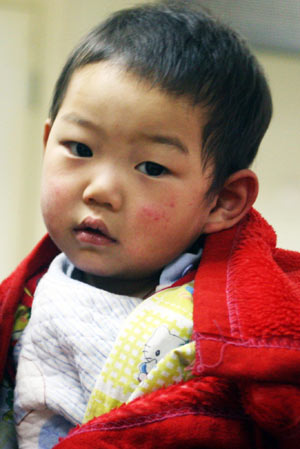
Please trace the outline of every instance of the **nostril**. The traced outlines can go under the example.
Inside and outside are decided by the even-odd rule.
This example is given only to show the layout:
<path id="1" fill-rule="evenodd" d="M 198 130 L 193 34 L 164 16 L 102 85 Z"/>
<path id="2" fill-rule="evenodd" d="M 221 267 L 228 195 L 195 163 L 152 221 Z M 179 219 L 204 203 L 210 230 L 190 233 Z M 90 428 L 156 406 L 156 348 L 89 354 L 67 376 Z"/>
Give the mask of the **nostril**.
<path id="1" fill-rule="evenodd" d="M 91 183 L 87 186 L 83 192 L 82 196 L 84 203 L 90 206 L 100 206 L 112 209 L 113 210 L 118 210 L 121 206 L 122 201 L 122 197 L 118 183 L 113 181 L 110 177 L 110 179 L 104 176 L 102 177 L 98 177 Z"/>
<path id="2" fill-rule="evenodd" d="M 84 202 L 88 204 L 92 204 L 90 205 L 96 204 L 96 201 L 92 196 L 88 195 L 84 195 L 83 198 Z"/>

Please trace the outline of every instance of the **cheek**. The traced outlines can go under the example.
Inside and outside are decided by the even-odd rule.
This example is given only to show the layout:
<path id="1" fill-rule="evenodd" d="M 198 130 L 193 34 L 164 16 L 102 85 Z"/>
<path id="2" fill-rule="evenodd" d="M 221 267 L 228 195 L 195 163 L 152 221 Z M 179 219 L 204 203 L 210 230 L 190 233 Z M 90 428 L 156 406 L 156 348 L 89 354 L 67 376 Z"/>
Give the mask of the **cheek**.
<path id="1" fill-rule="evenodd" d="M 142 206 L 137 213 L 137 220 L 146 225 L 160 224 L 158 225 L 169 223 L 172 217 L 172 214 L 175 207 L 175 203 L 173 202 L 165 206 L 164 205 L 158 206 Z"/>
<path id="2" fill-rule="evenodd" d="M 133 257 L 138 258 L 144 263 L 145 259 L 145 248 L 147 248 L 147 252 L 151 254 L 158 253 L 165 240 L 166 229 L 170 230 L 170 223 L 172 223 L 171 211 L 172 211 L 171 206 L 155 205 L 148 205 L 146 206 L 142 206 L 135 211 L 134 221 L 131 221 L 131 229 L 134 230 L 134 239 L 130 239 L 130 246 L 129 250 Z"/>
<path id="3" fill-rule="evenodd" d="M 139 217 L 141 221 L 145 221 L 158 222 L 165 218 L 166 216 L 165 211 L 155 208 L 147 207 L 143 207 L 139 213 Z"/>
<path id="4" fill-rule="evenodd" d="M 66 199 L 65 191 L 62 186 L 56 183 L 43 181 L 41 191 L 41 207 L 43 216 L 46 226 L 48 229 L 54 226 L 61 219 L 58 217 L 63 217 L 66 212 Z"/>

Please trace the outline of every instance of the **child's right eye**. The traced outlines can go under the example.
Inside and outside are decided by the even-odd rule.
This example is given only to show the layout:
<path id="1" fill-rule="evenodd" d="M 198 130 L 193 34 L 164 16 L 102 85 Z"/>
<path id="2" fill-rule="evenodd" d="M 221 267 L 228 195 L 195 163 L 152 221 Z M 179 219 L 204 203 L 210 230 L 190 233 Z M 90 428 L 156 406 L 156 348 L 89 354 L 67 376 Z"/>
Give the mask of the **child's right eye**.
<path id="1" fill-rule="evenodd" d="M 167 173 L 168 173 L 168 171 L 165 167 L 160 164 L 150 161 L 146 161 L 144 162 L 139 164 L 136 168 L 141 172 L 151 177 L 159 177 Z"/>
<path id="2" fill-rule="evenodd" d="M 78 142 L 68 142 L 67 145 L 73 155 L 78 156 L 76 157 L 88 158 L 93 156 L 93 154 L 90 148 L 86 145 L 82 143 Z"/>

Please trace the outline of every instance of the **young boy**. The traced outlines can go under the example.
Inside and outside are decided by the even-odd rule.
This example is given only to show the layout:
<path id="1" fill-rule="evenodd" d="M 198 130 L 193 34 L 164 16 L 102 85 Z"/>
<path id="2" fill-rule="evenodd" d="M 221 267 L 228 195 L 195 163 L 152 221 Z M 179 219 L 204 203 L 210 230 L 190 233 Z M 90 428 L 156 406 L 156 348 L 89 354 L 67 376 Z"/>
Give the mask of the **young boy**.
<path id="1" fill-rule="evenodd" d="M 252 207 L 258 192 L 258 178 L 249 168 L 271 118 L 271 98 L 265 78 L 256 60 L 236 34 L 190 4 L 176 2 L 152 4 L 118 12 L 91 32 L 72 53 L 57 82 L 49 118 L 45 123 L 42 186 L 42 212 L 49 234 L 1 286 L 1 362 L 5 363 L 16 311 L 28 324 L 19 339 L 17 318 L 12 341 L 17 369 L 14 406 L 19 448 L 51 448 L 77 424 L 86 423 L 60 442 L 56 448 L 182 448 L 296 448 L 299 440 L 300 254 L 276 249 L 274 232 Z M 28 315 L 35 289 L 30 321 Z"/>

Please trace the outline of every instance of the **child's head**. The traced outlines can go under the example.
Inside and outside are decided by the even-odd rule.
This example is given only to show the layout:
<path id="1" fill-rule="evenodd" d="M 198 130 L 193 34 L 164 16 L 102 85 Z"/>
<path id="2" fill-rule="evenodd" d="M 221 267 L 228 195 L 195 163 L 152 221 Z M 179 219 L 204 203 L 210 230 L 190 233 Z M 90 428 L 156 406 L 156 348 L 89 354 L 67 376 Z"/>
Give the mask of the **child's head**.
<path id="1" fill-rule="evenodd" d="M 240 37 L 233 31 L 205 13 L 191 0 L 185 1 L 181 0 L 147 5 L 120 11 L 111 16 L 108 20 L 91 31 L 74 50 L 66 64 L 57 82 L 49 117 L 54 120 L 63 100 L 72 74 L 79 68 L 92 63 L 109 60 L 118 62 L 128 71 L 158 87 L 173 96 L 188 98 L 195 105 L 200 105 L 206 114 L 206 120 L 202 132 L 202 156 L 204 161 L 213 163 L 213 174 L 210 192 L 217 191 L 231 174 L 239 170 L 249 167 L 255 157 L 262 138 L 270 122 L 272 111 L 272 103 L 268 86 L 259 64 Z"/>
<path id="2" fill-rule="evenodd" d="M 257 194 L 257 179 L 247 168 L 254 157 L 271 115 L 271 102 L 268 87 L 257 63 L 235 34 L 202 13 L 184 7 L 156 4 L 117 13 L 96 29 L 75 49 L 58 80 L 50 115 L 45 127 L 45 150 L 42 190 L 42 209 L 46 225 L 53 240 L 78 268 L 102 279 L 101 285 L 109 290 L 133 293 L 142 290 L 147 282 L 152 283 L 162 268 L 196 241 L 201 234 L 214 232 L 232 226 L 249 210 Z"/>

